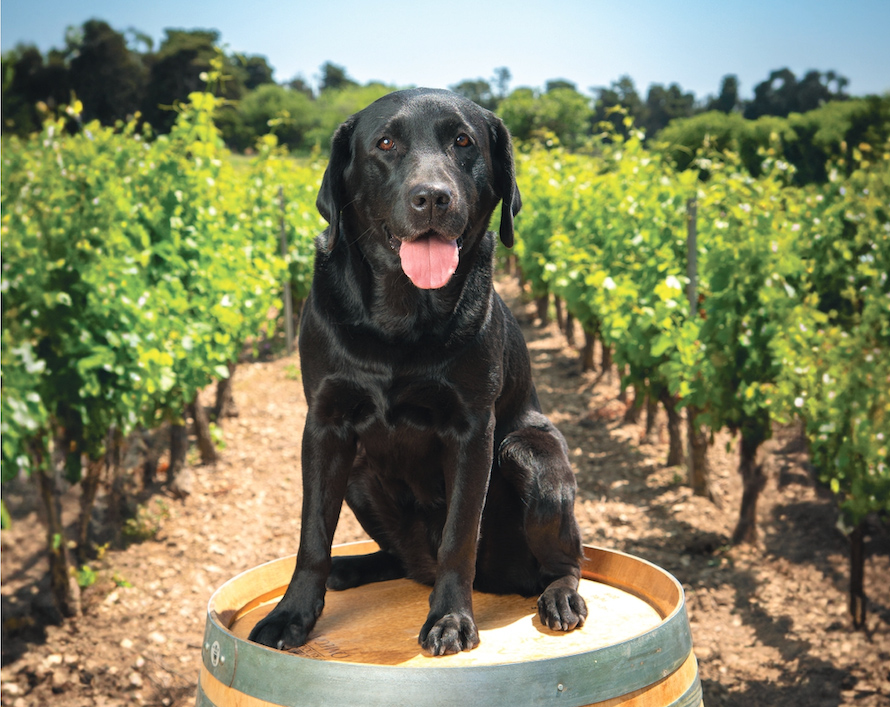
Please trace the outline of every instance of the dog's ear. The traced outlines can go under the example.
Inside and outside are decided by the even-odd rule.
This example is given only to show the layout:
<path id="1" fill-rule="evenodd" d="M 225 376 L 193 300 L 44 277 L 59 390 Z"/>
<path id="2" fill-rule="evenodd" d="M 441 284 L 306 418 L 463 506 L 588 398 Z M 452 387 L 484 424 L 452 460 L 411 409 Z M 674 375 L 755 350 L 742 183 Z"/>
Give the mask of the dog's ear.
<path id="1" fill-rule="evenodd" d="M 344 173 L 351 160 L 351 137 L 354 127 L 355 119 L 351 118 L 338 127 L 332 139 L 330 159 L 324 174 L 321 186 L 317 197 L 316 204 L 318 211 L 329 224 L 327 241 L 325 247 L 328 252 L 332 250 L 339 236 L 341 213 L 346 203 L 346 192 L 344 180 Z"/>
<path id="2" fill-rule="evenodd" d="M 502 202 L 501 217 L 499 232 L 500 238 L 506 247 L 512 247 L 514 241 L 513 218 L 521 209 L 521 196 L 516 182 L 512 141 L 508 130 L 502 121 L 491 113 L 489 120 L 491 131 L 492 158 L 494 173 L 494 186 L 495 192 Z"/>

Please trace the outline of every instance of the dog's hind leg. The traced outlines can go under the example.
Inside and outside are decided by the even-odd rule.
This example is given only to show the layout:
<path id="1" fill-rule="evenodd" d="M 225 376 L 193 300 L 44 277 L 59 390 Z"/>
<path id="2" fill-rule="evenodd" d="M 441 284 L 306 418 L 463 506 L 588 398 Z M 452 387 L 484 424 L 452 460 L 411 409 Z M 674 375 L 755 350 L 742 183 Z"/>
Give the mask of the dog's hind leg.
<path id="1" fill-rule="evenodd" d="M 582 549 L 580 530 L 574 515 L 576 483 L 568 457 L 565 440 L 552 423 L 541 413 L 531 410 L 526 416 L 521 427 L 506 436 L 498 449 L 498 463 L 501 474 L 519 493 L 524 510 L 524 527 L 529 548 L 539 564 L 540 586 L 545 587 L 538 601 L 538 611 L 541 622 L 550 629 L 568 631 L 583 625 L 588 613 L 585 601 L 578 592 Z"/>
<path id="2" fill-rule="evenodd" d="M 379 481 L 369 472 L 364 454 L 360 451 L 353 468 L 347 488 L 346 501 L 361 526 L 370 537 L 378 543 L 379 551 L 363 555 L 336 556 L 332 558 L 332 566 L 326 585 L 328 589 L 339 591 L 371 583 L 406 577 L 405 565 L 388 544 L 389 534 L 383 519 L 398 519 L 401 511 L 389 495 L 381 491 Z"/>
<path id="3" fill-rule="evenodd" d="M 379 551 L 372 554 L 348 556 L 338 556 L 333 558 L 332 568 L 327 580 L 327 588 L 333 590 L 343 590 L 371 583 L 403 578 L 406 574 L 405 568 L 396 556 L 386 551 Z"/>

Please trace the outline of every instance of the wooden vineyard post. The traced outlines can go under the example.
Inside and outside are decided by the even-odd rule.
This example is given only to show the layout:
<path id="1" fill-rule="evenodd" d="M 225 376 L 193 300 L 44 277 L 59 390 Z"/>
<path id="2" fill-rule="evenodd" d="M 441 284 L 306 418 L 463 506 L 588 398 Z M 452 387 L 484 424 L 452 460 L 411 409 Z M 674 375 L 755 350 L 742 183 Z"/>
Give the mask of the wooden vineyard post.
<path id="1" fill-rule="evenodd" d="M 171 421 L 169 433 L 170 437 L 170 460 L 167 475 L 167 485 L 171 492 L 178 498 L 185 498 L 191 494 L 194 481 L 192 471 L 186 464 L 186 458 L 188 447 L 188 436 L 185 417 L 186 410 L 184 408 L 182 417 Z"/>
<path id="2" fill-rule="evenodd" d="M 693 406 L 687 406 L 687 439 L 688 451 L 687 458 L 688 480 L 695 495 L 711 498 L 708 475 L 707 450 L 707 434 L 703 432 L 697 420 L 699 410 Z M 688 281 L 687 292 L 691 318 L 696 318 L 698 314 L 697 265 L 697 203 L 694 196 L 687 201 L 687 271 Z"/>
<path id="3" fill-rule="evenodd" d="M 867 608 L 866 598 L 864 590 L 864 520 L 853 529 L 850 535 L 850 587 L 849 606 L 854 628 L 860 629 L 865 628 Z"/>
<path id="4" fill-rule="evenodd" d="M 198 445 L 201 457 L 201 463 L 206 465 L 215 464 L 218 460 L 218 455 L 210 433 L 209 420 L 207 413 L 201 401 L 199 391 L 196 391 L 194 400 L 188 407 L 194 421 L 195 431 Z"/>
<path id="5" fill-rule="evenodd" d="M 295 336 L 294 331 L 292 295 L 290 277 L 290 269 L 288 264 L 287 273 L 284 280 L 283 293 L 286 345 L 287 354 L 292 354 L 294 350 L 294 340 Z M 285 223 L 285 215 L 286 207 L 283 189 L 280 185 L 278 193 L 281 211 L 280 222 L 280 246 L 282 258 L 287 262 L 288 247 Z"/>

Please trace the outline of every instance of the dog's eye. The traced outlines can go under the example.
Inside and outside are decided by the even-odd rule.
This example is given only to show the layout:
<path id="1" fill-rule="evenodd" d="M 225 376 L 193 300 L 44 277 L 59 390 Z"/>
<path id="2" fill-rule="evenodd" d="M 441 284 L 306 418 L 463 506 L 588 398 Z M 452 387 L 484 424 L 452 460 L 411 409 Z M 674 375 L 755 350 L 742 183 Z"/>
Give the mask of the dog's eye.
<path id="1" fill-rule="evenodd" d="M 470 137 L 463 132 L 456 137 L 455 141 L 455 145 L 459 147 L 469 147 L 472 143 Z"/>
<path id="2" fill-rule="evenodd" d="M 387 137 L 383 137 L 378 141 L 377 146 L 380 149 L 384 151 L 389 151 L 395 148 L 395 142 L 391 138 Z"/>

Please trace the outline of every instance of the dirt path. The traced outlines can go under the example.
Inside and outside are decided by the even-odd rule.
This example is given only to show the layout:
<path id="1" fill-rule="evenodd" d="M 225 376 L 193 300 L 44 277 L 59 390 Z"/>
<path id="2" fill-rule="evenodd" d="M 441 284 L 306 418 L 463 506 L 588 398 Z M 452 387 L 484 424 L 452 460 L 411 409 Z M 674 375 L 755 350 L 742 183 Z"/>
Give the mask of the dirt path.
<path id="1" fill-rule="evenodd" d="M 758 548 L 728 548 L 742 489 L 721 435 L 710 452 L 716 504 L 692 496 L 682 482 L 683 469 L 663 467 L 668 447 L 663 417 L 648 441 L 643 424 L 622 424 L 625 406 L 616 401 L 618 386 L 614 377 L 578 373 L 577 353 L 566 347 L 555 327 L 533 328 L 531 308 L 518 303 L 516 288 L 506 281 L 501 288 L 524 324 L 542 404 L 568 439 L 580 486 L 577 513 L 586 542 L 637 554 L 673 572 L 685 587 L 707 706 L 890 705 L 890 536 L 877 527 L 867 544 L 866 583 L 871 603 L 867 631 L 851 632 L 846 603 L 846 541 L 836 529 L 832 501 L 811 483 L 800 441 L 789 435 L 771 443 L 769 481 L 758 510 L 763 538 Z M 240 415 L 224 422 L 225 447 L 216 468 L 195 466 L 195 492 L 185 503 L 168 498 L 159 490 L 145 500 L 141 524 L 147 532 L 157 528 L 155 538 L 110 551 L 92 565 L 100 577 L 85 593 L 85 617 L 59 625 L 46 625 L 54 612 L 46 599 L 47 565 L 40 551 L 45 538 L 29 484 L 5 485 L 4 497 L 14 516 L 13 529 L 2 532 L 3 665 L 0 704 L 13 707 L 158 705 L 181 707 L 193 705 L 207 599 L 218 585 L 245 569 L 295 551 L 300 528 L 300 438 L 306 410 L 299 378 L 299 359 L 295 356 L 240 366 L 233 381 Z M 345 510 L 335 538 L 339 543 L 365 537 L 353 516 Z M 75 490 L 67 500 L 73 512 L 77 502 Z"/>

